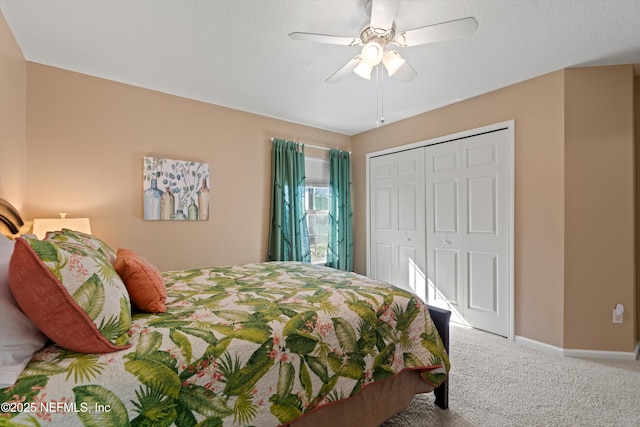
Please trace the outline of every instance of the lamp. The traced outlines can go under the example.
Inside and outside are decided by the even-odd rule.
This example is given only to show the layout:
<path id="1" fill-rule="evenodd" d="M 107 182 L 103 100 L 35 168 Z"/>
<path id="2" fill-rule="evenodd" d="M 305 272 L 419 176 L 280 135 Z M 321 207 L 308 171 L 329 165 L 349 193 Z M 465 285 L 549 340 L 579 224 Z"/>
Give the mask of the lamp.
<path id="1" fill-rule="evenodd" d="M 373 67 L 362 60 L 361 60 L 357 66 L 353 70 L 356 74 L 365 79 L 370 80 Z"/>
<path id="2" fill-rule="evenodd" d="M 383 57 L 384 53 L 384 48 L 379 42 L 375 41 L 368 41 L 363 47 L 361 51 L 362 61 L 366 63 L 372 67 L 380 63 Z"/>
<path id="3" fill-rule="evenodd" d="M 400 56 L 398 52 L 390 50 L 385 52 L 383 59 L 383 63 L 387 71 L 389 76 L 392 76 L 405 64 L 406 60 Z"/>
<path id="4" fill-rule="evenodd" d="M 48 231 L 57 231 L 65 228 L 89 234 L 91 234 L 91 231 L 89 218 L 66 218 L 67 213 L 59 213 L 60 218 L 42 219 L 34 219 L 34 223 L 32 233 L 36 235 L 39 239 L 43 239 Z"/>
<path id="5" fill-rule="evenodd" d="M 384 55 L 384 47 L 377 41 L 373 40 L 366 43 L 363 47 L 359 56 L 360 61 L 353 71 L 362 78 L 370 80 L 373 68 L 379 64 L 382 60 Z"/>
<path id="6" fill-rule="evenodd" d="M 390 50 L 386 50 L 383 44 L 375 40 L 371 40 L 362 47 L 361 54 L 356 58 L 360 60 L 358 64 L 354 69 L 354 72 L 365 79 L 370 80 L 372 69 L 382 61 L 390 77 L 397 72 L 406 62 L 397 51 Z"/>

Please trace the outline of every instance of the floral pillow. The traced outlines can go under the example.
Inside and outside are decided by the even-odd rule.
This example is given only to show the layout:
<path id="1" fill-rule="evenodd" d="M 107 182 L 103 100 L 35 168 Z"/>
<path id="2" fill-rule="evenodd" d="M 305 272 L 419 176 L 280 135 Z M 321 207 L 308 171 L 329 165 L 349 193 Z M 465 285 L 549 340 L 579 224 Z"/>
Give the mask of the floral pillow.
<path id="1" fill-rule="evenodd" d="M 63 229 L 59 231 L 48 232 L 44 239 L 48 241 L 79 243 L 93 248 L 102 254 L 109 262 L 112 266 L 115 265 L 116 257 L 116 252 L 103 241 L 95 236 L 81 232 L 68 229 Z"/>
<path id="2" fill-rule="evenodd" d="M 60 241 L 18 238 L 9 267 L 10 288 L 18 305 L 43 333 L 60 346 L 76 352 L 91 353 L 105 353 L 130 347 L 128 332 L 131 325 L 131 306 L 126 287 L 111 264 L 100 250 L 74 240 Z"/>

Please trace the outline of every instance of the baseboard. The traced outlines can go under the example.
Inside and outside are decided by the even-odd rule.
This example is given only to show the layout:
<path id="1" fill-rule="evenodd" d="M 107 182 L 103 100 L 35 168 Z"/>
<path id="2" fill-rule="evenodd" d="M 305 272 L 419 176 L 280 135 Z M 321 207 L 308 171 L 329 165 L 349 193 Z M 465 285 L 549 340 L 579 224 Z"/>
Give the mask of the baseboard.
<path id="1" fill-rule="evenodd" d="M 516 335 L 515 338 L 515 342 L 518 344 L 541 351 L 558 356 L 564 356 L 564 349 L 541 342 L 524 337 Z"/>
<path id="2" fill-rule="evenodd" d="M 636 360 L 636 352 L 603 351 L 595 350 L 569 349 L 565 349 L 563 354 L 567 357 L 584 358 L 601 358 L 623 360 Z"/>
<path id="3" fill-rule="evenodd" d="M 597 350 L 571 349 L 565 349 L 520 336 L 515 336 L 515 342 L 521 345 L 559 356 L 579 358 L 602 358 L 622 360 L 636 360 L 640 351 L 640 341 L 636 346 L 634 352 L 605 351 Z"/>

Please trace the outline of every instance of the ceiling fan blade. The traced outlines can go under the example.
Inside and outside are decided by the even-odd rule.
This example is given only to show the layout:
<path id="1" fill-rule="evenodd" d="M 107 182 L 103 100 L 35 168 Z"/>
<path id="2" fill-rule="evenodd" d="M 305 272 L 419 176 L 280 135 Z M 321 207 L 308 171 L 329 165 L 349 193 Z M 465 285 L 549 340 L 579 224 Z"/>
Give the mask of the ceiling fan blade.
<path id="1" fill-rule="evenodd" d="M 294 32 L 289 34 L 289 37 L 294 40 L 308 41 L 312 42 L 321 43 L 333 44 L 347 46 L 360 46 L 363 42 L 358 38 L 340 36 L 336 36 L 323 34 L 306 33 L 302 32 Z"/>
<path id="2" fill-rule="evenodd" d="M 392 28 L 397 7 L 398 0 L 371 0 L 371 28 L 378 29 L 388 30 Z"/>
<path id="3" fill-rule="evenodd" d="M 328 78 L 326 80 L 327 83 L 335 83 L 339 81 L 351 73 L 361 61 L 361 55 L 358 55 L 353 58 L 346 64 L 340 69 L 333 74 Z"/>
<path id="4" fill-rule="evenodd" d="M 412 81 L 417 75 L 417 73 L 406 61 L 393 75 L 392 77 L 402 82 L 402 83 L 406 83 Z"/>
<path id="5" fill-rule="evenodd" d="M 406 47 L 466 37 L 474 33 L 478 26 L 476 19 L 471 17 L 454 20 L 401 32 L 396 35 L 393 41 L 397 46 Z"/>

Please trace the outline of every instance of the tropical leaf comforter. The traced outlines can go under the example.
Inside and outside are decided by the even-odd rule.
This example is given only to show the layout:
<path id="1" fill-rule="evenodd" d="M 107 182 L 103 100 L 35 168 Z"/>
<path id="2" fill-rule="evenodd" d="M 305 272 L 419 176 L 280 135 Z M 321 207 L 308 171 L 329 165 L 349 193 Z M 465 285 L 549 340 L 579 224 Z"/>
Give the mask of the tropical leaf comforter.
<path id="1" fill-rule="evenodd" d="M 148 425 L 275 426 L 288 423 L 309 411 L 334 401 L 346 399 L 371 383 L 391 377 L 406 369 L 420 369 L 423 379 L 435 387 L 445 380 L 449 366 L 447 355 L 424 303 L 408 292 L 363 276 L 308 264 L 270 262 L 218 268 L 178 271 L 163 273 L 167 289 L 167 312 L 160 314 L 134 314 L 130 336 L 133 346 L 126 350 L 105 354 L 79 354 L 51 345 L 38 352 L 14 386 L 0 391 L 0 402 L 11 403 L 19 412 L 0 411 L 0 425 L 76 425 L 105 426 Z"/>

